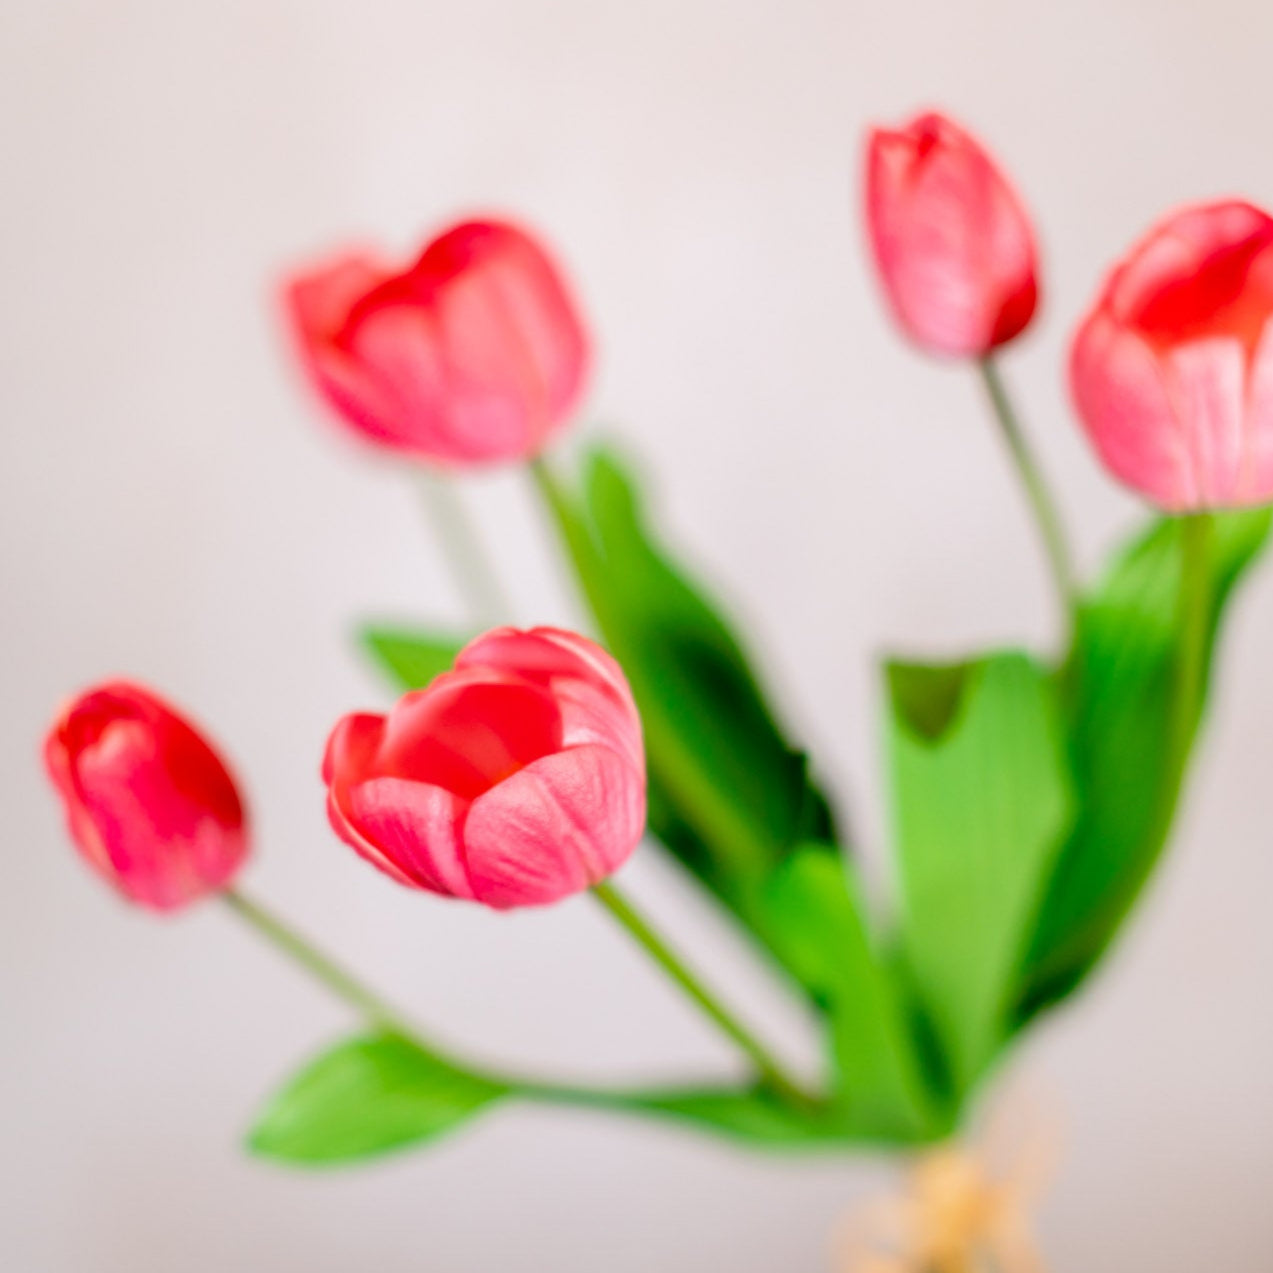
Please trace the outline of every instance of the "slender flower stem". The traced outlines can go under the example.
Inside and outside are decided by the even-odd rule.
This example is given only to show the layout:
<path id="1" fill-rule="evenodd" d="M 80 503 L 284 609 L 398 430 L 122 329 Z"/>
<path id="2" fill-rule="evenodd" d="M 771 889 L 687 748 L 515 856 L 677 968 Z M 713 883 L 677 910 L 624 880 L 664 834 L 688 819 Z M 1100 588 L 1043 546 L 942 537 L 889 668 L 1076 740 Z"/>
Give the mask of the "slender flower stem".
<path id="1" fill-rule="evenodd" d="M 528 461 L 527 470 L 540 496 L 561 530 L 569 519 L 561 484 L 551 465 L 542 454 L 533 457 Z"/>
<path id="2" fill-rule="evenodd" d="M 1046 552 L 1062 611 L 1068 625 L 1072 626 L 1077 600 L 1073 569 L 1061 518 L 1038 465 L 1027 443 L 1018 419 L 1009 399 L 996 363 L 989 355 L 979 361 L 978 368 L 1001 431 L 1028 497 Z"/>
<path id="3" fill-rule="evenodd" d="M 790 1104 L 806 1110 L 819 1104 L 819 1099 L 802 1089 L 763 1045 L 722 1006 L 613 884 L 606 880 L 592 889 L 595 896 L 716 1025 L 749 1056 L 770 1088 Z M 563 541 L 563 545 L 575 566 L 581 589 L 599 623 L 604 619 L 600 609 L 602 601 L 589 581 L 602 568 L 593 548 L 552 469 L 541 456 L 531 461 L 530 473 Z M 690 800 L 710 838 L 731 848 L 749 843 L 746 825 L 737 826 L 731 809 L 720 807 L 698 790 Z M 658 725 L 656 719 L 646 720 L 647 739 Z"/>
<path id="4" fill-rule="evenodd" d="M 754 1063 L 763 1079 L 775 1093 L 794 1106 L 807 1109 L 819 1101 L 795 1081 L 763 1044 L 726 1009 L 615 886 L 611 881 L 604 881 L 593 887 L 592 892 L 601 903 L 687 995 Z"/>
<path id="5" fill-rule="evenodd" d="M 261 904 L 248 898 L 241 890 L 226 887 L 219 895 L 228 907 L 260 935 L 312 975 L 322 985 L 378 1029 L 399 1036 L 435 1057 L 447 1055 L 375 992 L 345 970 L 301 934 Z M 607 1110 L 640 1110 L 646 1106 L 641 1093 L 557 1083 L 514 1073 L 479 1068 L 466 1061 L 454 1061 L 473 1074 L 479 1074 L 527 1099 L 558 1105 Z M 703 1005 L 740 1043 L 751 1038 L 718 1006 L 631 908 L 608 889 L 609 898 L 644 934 L 641 939 L 665 967 L 679 969 L 676 979 Z M 751 1041 L 745 1045 L 776 1092 L 807 1109 L 816 1102 L 788 1080 L 759 1045 Z"/>
<path id="6" fill-rule="evenodd" d="M 1169 769 L 1168 820 L 1174 808 L 1198 721 L 1203 691 L 1203 677 L 1210 619 L 1209 579 L 1213 523 L 1209 513 L 1193 513 L 1180 518 L 1181 544 L 1181 572 L 1177 622 L 1179 637 L 1169 743 L 1171 748 Z"/>
<path id="7" fill-rule="evenodd" d="M 657 963 L 717 1025 L 751 1058 L 765 1083 L 788 1104 L 801 1109 L 815 1108 L 820 1102 L 794 1081 L 766 1048 L 720 1004 L 641 915 L 610 882 L 602 882 L 591 891 Z M 508 620 L 509 611 L 495 575 L 453 491 L 437 478 L 425 489 L 438 527 L 462 583 L 468 588 L 473 611 L 496 622 Z M 580 530 L 551 471 L 541 457 L 530 460 L 530 473 L 557 521 L 573 558 L 581 552 Z M 507 1079 L 508 1084 L 537 1099 L 570 1104 L 616 1106 L 631 1100 L 619 1094 L 521 1079 Z M 339 983 L 332 986 L 342 993 Z"/>
<path id="8" fill-rule="evenodd" d="M 415 1028 L 406 1023 L 399 1013 L 376 994 L 315 947 L 311 942 L 259 903 L 251 900 L 238 889 L 226 888 L 219 895 L 229 908 L 276 947 L 304 968 L 319 982 L 376 1026 L 417 1042 L 432 1051 L 432 1046 L 421 1040 Z"/>
<path id="9" fill-rule="evenodd" d="M 422 487 L 426 507 L 473 622 L 483 629 L 509 622 L 512 616 L 512 607 L 486 551 L 481 538 L 452 481 L 447 475 L 426 470 Z"/>

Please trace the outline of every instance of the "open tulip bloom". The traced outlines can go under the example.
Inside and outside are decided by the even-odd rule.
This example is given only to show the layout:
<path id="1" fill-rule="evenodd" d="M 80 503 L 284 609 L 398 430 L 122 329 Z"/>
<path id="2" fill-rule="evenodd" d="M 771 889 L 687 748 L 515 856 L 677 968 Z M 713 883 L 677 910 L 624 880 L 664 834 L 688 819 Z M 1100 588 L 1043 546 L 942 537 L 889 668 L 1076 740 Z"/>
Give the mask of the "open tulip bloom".
<path id="1" fill-rule="evenodd" d="M 527 632 L 505 629 L 485 634 L 459 652 L 453 669 L 403 698 L 388 716 L 358 714 L 345 717 L 331 734 L 323 769 L 332 828 L 353 848 L 400 883 L 502 909 L 553 902 L 602 882 L 627 859 L 645 829 L 645 770 L 639 717 L 621 669 L 603 650 L 578 634 L 543 628 Z"/>
<path id="2" fill-rule="evenodd" d="M 431 240 L 413 266 L 396 272 L 367 252 L 339 253 L 288 283 L 286 308 L 304 374 L 322 402 L 370 446 L 452 473 L 495 462 L 523 465 L 590 615 L 590 633 L 497 626 L 478 608 L 454 629 L 366 627 L 363 645 L 401 698 L 386 711 L 356 711 L 333 725 L 321 771 L 336 853 L 346 846 L 427 906 L 469 904 L 475 916 L 591 893 L 739 1050 L 743 1076 L 695 1075 L 672 1087 L 586 1088 L 474 1066 L 430 1037 L 233 885 L 247 846 L 241 798 L 210 743 L 148 690 L 118 681 L 88 692 L 65 712 L 48 739 L 47 762 L 79 849 L 126 897 L 162 910 L 217 895 L 350 1003 L 364 1027 L 311 1062 L 267 1104 L 249 1138 L 254 1151 L 285 1162 L 343 1162 L 429 1141 L 500 1102 L 521 1099 L 671 1118 L 759 1147 L 920 1146 L 949 1139 L 1025 1028 L 1085 985 L 1121 933 L 1168 839 L 1195 742 L 1224 612 L 1268 537 L 1273 468 L 1273 219 L 1245 202 L 1194 207 L 1166 218 L 1112 270 L 1074 338 L 1069 374 L 1080 423 L 1113 476 L 1158 507 L 1091 583 L 1074 579 L 1060 509 L 1033 456 L 994 359 L 1029 327 L 1038 298 L 1036 235 L 1022 201 L 983 146 L 953 122 L 933 113 L 869 137 L 864 198 L 869 241 L 890 310 L 914 345 L 976 369 L 1027 492 L 1061 611 L 1051 651 L 953 649 L 935 662 L 888 660 L 882 670 L 895 896 L 868 904 L 857 853 L 814 762 L 790 733 L 741 632 L 662 540 L 635 474 L 612 448 L 594 444 L 573 468 L 546 453 L 572 417 L 589 369 L 587 330 L 558 265 L 532 234 L 505 221 L 464 221 Z M 819 1073 L 799 1073 L 712 989 L 675 948 L 612 880 L 644 835 L 720 908 L 822 1027 L 826 1062 Z M 438 507 L 462 578 L 490 568 L 453 493 Z"/>
<path id="3" fill-rule="evenodd" d="M 285 290 L 285 302 L 304 367 L 319 392 L 349 426 L 373 443 L 420 456 L 436 464 L 456 467 L 537 455 L 553 432 L 565 424 L 580 395 L 587 361 L 587 338 L 562 276 L 546 252 L 527 233 L 504 221 L 467 221 L 454 226 L 428 244 L 414 265 L 399 272 L 384 266 L 368 252 L 349 251 L 295 277 Z"/>

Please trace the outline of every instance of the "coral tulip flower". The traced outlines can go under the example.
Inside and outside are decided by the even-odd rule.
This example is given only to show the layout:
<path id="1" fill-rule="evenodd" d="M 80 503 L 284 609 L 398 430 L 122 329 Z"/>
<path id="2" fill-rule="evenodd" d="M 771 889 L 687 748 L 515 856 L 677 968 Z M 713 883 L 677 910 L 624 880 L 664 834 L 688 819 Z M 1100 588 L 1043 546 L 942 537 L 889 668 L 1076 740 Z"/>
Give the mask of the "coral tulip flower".
<path id="1" fill-rule="evenodd" d="M 550 628 L 500 628 L 475 639 L 459 653 L 452 670 L 401 699 L 388 715 L 354 714 L 339 721 L 329 740 L 323 767 L 331 825 L 342 839 L 399 883 L 500 908 L 548 903 L 601 882 L 627 859 L 645 828 L 646 786 L 640 720 L 619 664 L 597 645 L 577 634 Z"/>
<path id="2" fill-rule="evenodd" d="M 68 705 L 47 736 L 44 755 L 48 772 L 64 803 L 73 840 L 89 864 L 132 901 L 156 910 L 174 910 L 229 883 L 248 852 L 244 808 L 232 777 L 210 744 L 170 706 L 144 687 L 117 680 L 89 689 Z"/>
<path id="3" fill-rule="evenodd" d="M 1158 224 L 1109 275 L 1097 300 L 1075 335 L 1070 364 L 1071 391 L 1084 426 L 1103 462 L 1117 478 L 1167 511 L 1183 511 L 1262 504 L 1273 497 L 1273 219 L 1246 202 L 1225 201 L 1183 209 Z"/>
<path id="4" fill-rule="evenodd" d="M 886 296 L 904 332 L 921 348 L 936 354 L 981 358 L 1019 335 L 1031 320 L 1038 300 L 1036 245 L 1031 223 L 1016 193 L 981 144 L 940 113 L 920 114 L 900 130 L 874 129 L 868 136 L 866 168 L 866 217 L 871 247 Z"/>
<path id="5" fill-rule="evenodd" d="M 466 221 L 451 228 L 430 243 L 412 266 L 397 272 L 364 252 L 349 252 L 294 277 L 285 288 L 285 302 L 308 376 L 332 408 L 365 439 L 450 467 L 533 457 L 568 420 L 580 397 L 589 361 L 588 338 L 564 279 L 544 247 L 522 229 L 500 221 Z"/>

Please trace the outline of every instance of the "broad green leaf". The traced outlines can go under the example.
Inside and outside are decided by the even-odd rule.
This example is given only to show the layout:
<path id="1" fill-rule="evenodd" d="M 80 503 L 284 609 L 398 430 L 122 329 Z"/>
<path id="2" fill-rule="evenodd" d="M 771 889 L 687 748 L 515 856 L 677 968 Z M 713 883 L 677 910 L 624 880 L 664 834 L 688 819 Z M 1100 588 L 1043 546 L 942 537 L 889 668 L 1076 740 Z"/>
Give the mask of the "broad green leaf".
<path id="1" fill-rule="evenodd" d="M 423 632 L 369 625 L 359 632 L 359 641 L 400 690 L 407 691 L 422 688 L 438 675 L 450 668 L 468 638 L 448 634 Z"/>
<path id="2" fill-rule="evenodd" d="M 1069 745 L 1078 798 L 1078 817 L 1052 875 L 1031 949 L 1018 1017 L 1023 1020 L 1074 990 L 1110 944 L 1149 876 L 1166 842 L 1181 776 L 1167 753 L 1178 647 L 1178 596 L 1181 575 L 1180 524 L 1176 519 L 1160 519 L 1118 558 L 1107 577 L 1080 608 L 1073 661 L 1061 683 Z M 1218 515 L 1213 518 L 1210 633 L 1206 661 L 1209 670 L 1214 642 L 1231 590 L 1265 545 L 1270 523 L 1269 510 Z"/>
<path id="3" fill-rule="evenodd" d="M 248 1146 L 259 1155 L 291 1163 L 334 1164 L 367 1157 L 427 1141 L 451 1130 L 509 1091 L 502 1083 L 464 1069 L 394 1034 L 377 1034 L 344 1041 L 303 1068 L 273 1098 L 249 1135 Z"/>
<path id="4" fill-rule="evenodd" d="M 649 533 L 633 479 L 610 452 L 598 449 L 587 459 L 579 500 L 541 471 L 579 578 L 605 642 L 625 670 L 642 714 L 650 772 L 650 829 L 765 944 L 762 890 L 770 875 L 805 838 L 834 839 L 830 806 L 809 776 L 805 756 L 784 737 L 743 649 L 718 609 L 669 557 Z"/>
<path id="5" fill-rule="evenodd" d="M 1072 817 L 1069 773 L 1051 687 L 1043 670 L 1023 654 L 1007 653 L 952 667 L 934 668 L 893 662 L 888 669 L 891 709 L 888 729 L 902 898 L 901 941 L 905 958 L 944 1053 L 956 1095 L 967 1091 L 992 1060 L 1006 1033 L 1020 970 L 1045 884 Z"/>
<path id="6" fill-rule="evenodd" d="M 584 487 L 586 504 L 611 589 L 604 611 L 620 615 L 606 635 L 619 650 L 651 734 L 651 754 L 659 780 L 692 826 L 725 853 L 735 850 L 742 869 L 761 877 L 795 847 L 803 831 L 826 820 L 826 803 L 808 781 L 805 757 L 783 737 L 739 642 L 717 610 L 653 542 L 647 530 L 632 479 L 613 456 L 597 450 L 586 468 Z"/>
<path id="7" fill-rule="evenodd" d="M 831 1050 L 838 1100 L 848 1125 L 858 1137 L 906 1142 L 941 1130 L 939 1099 L 927 1080 L 912 1022 L 915 1006 L 869 930 L 867 912 L 856 881 L 838 852 L 814 844 L 798 850 L 773 879 L 768 895 L 774 938 L 783 942 L 785 956 L 804 984 L 809 985 L 828 1006 Z"/>

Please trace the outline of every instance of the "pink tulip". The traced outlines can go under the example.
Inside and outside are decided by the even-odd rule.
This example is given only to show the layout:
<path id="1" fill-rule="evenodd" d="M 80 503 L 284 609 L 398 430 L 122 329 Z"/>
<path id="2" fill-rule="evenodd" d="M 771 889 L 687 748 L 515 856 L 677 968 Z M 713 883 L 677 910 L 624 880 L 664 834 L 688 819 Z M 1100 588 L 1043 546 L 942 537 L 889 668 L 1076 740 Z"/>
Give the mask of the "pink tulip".
<path id="1" fill-rule="evenodd" d="M 1019 335 L 1032 318 L 1037 304 L 1036 247 L 1030 220 L 1011 186 L 979 143 L 942 114 L 921 114 L 899 131 L 874 129 L 867 140 L 866 215 L 872 250 L 887 297 L 903 330 L 918 346 L 932 353 L 980 358 Z"/>
<path id="2" fill-rule="evenodd" d="M 477 638 L 461 651 L 452 670 L 401 699 L 388 715 L 354 714 L 339 721 L 329 740 L 323 767 L 331 825 L 342 839 L 399 883 L 504 909 L 551 902 L 600 882 L 627 859 L 642 834 L 645 818 L 645 774 L 640 721 L 628 685 L 617 663 L 597 645 L 579 635 L 550 628 L 500 628 Z"/>
<path id="3" fill-rule="evenodd" d="M 498 221 L 471 221 L 455 225 L 429 244 L 412 267 L 395 272 L 364 252 L 349 252 L 294 278 L 285 289 L 285 299 L 305 367 L 320 393 L 345 421 L 367 439 L 447 466 L 530 458 L 567 422 L 581 394 L 588 362 L 588 339 L 562 276 L 542 246 L 523 230 Z"/>
<path id="4" fill-rule="evenodd" d="M 1084 426 L 1103 461 L 1115 476 L 1165 510 L 1182 511 L 1261 504 L 1273 499 L 1273 267 L 1273 218 L 1247 202 L 1226 201 L 1180 210 L 1156 226 L 1108 276 L 1098 300 L 1078 330 L 1072 349 L 1070 371 L 1073 395 Z"/>
<path id="5" fill-rule="evenodd" d="M 132 901 L 156 910 L 173 910 L 226 885 L 242 864 L 248 850 L 244 810 L 234 782 L 223 762 L 193 727 L 153 693 L 137 685 L 117 680 L 92 688 L 69 704 L 46 738 L 44 762 L 64 804 L 72 838 L 89 864 Z"/>

